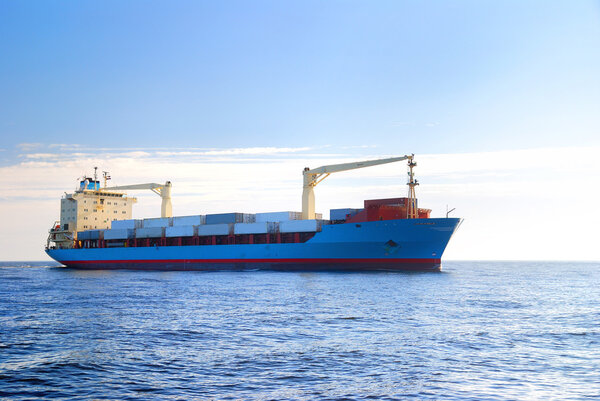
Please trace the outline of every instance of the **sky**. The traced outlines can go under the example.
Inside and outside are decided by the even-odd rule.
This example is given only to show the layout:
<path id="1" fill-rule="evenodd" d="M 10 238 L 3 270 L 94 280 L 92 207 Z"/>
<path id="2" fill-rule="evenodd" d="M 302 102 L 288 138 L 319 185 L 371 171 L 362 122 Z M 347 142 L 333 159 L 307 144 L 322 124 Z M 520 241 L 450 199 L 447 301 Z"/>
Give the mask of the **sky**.
<path id="1" fill-rule="evenodd" d="M 426 1 L 238 1 L 41 1 L 19 2 L 0 1 L 0 216 L 7 229 L 0 231 L 0 260 L 46 260 L 43 250 L 48 229 L 59 216 L 60 195 L 75 188 L 76 179 L 96 166 L 111 173 L 115 185 L 172 180 L 175 215 L 236 211 L 300 210 L 303 167 L 415 153 L 420 206 L 433 209 L 433 216 L 445 216 L 447 207 L 464 220 L 443 257 L 449 260 L 596 260 L 600 164 L 600 1 Z M 360 207 L 364 199 L 403 196 L 406 192 L 406 165 L 399 163 L 332 175 L 316 188 L 316 209 L 327 216 L 329 208 Z M 141 200 L 134 208 L 134 217 L 154 217 L 160 212 L 160 198 L 150 193 L 134 193 Z"/>

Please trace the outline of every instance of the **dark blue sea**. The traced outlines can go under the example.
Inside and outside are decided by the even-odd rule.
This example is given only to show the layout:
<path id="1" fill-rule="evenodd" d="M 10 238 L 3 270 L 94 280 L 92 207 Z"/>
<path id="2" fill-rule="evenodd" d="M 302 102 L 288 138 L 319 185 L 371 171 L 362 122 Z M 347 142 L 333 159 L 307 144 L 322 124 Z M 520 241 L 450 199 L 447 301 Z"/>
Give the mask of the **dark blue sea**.
<path id="1" fill-rule="evenodd" d="M 112 400 L 393 400 L 416 399 L 462 400 L 495 400 L 600 399 L 600 263 L 498 262 L 445 262 L 443 273 L 337 273 L 69 271 L 45 263 L 0 263 L 0 399 L 18 400 L 79 399 Z"/>

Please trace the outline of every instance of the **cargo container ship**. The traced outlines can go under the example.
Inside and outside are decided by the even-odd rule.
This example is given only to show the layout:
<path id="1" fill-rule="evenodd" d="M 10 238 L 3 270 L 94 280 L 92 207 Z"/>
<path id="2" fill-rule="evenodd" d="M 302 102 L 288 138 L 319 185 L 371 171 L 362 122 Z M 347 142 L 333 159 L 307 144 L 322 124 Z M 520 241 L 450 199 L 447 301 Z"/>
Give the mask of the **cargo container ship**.
<path id="1" fill-rule="evenodd" d="M 430 218 L 431 210 L 418 207 L 415 194 L 414 155 L 325 166 L 314 169 L 304 168 L 303 176 L 302 212 L 228 213 L 172 217 L 171 182 L 108 187 L 109 174 L 104 171 L 104 187 L 100 185 L 96 171 L 93 177 L 82 177 L 76 190 L 61 199 L 61 218 L 50 228 L 46 249 L 49 256 L 67 267 L 81 269 L 205 270 L 234 270 L 257 269 L 317 271 L 346 270 L 407 270 L 440 271 L 442 255 L 451 237 L 461 223 L 460 218 Z M 332 173 L 394 162 L 408 159 L 408 197 L 366 200 L 362 208 L 331 209 L 328 220 L 315 212 L 314 187 Z M 162 197 L 161 218 L 132 219 L 132 206 L 137 200 L 122 191 L 151 190 Z"/>

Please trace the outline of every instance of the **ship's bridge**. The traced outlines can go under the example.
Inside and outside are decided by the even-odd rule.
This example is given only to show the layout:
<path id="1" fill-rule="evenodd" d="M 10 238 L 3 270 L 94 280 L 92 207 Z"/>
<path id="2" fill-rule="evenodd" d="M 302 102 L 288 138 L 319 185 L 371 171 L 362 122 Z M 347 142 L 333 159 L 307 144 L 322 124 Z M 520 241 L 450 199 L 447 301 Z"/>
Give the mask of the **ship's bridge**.
<path id="1" fill-rule="evenodd" d="M 87 177 L 85 177 L 80 181 L 79 190 L 79 191 L 90 190 L 99 190 L 100 188 L 100 181 Z"/>

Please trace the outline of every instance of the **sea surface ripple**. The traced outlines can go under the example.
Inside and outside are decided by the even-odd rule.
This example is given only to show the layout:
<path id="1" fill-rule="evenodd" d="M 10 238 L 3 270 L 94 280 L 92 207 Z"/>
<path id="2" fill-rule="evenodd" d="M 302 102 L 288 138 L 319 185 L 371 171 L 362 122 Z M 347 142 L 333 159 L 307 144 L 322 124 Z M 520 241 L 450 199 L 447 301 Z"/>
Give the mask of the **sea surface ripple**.
<path id="1" fill-rule="evenodd" d="M 494 400 L 600 399 L 600 263 L 500 262 L 445 262 L 443 273 L 324 273 L 77 271 L 31 263 L 0 263 L 0 399 L 200 400 L 401 400 L 405 399 Z"/>

